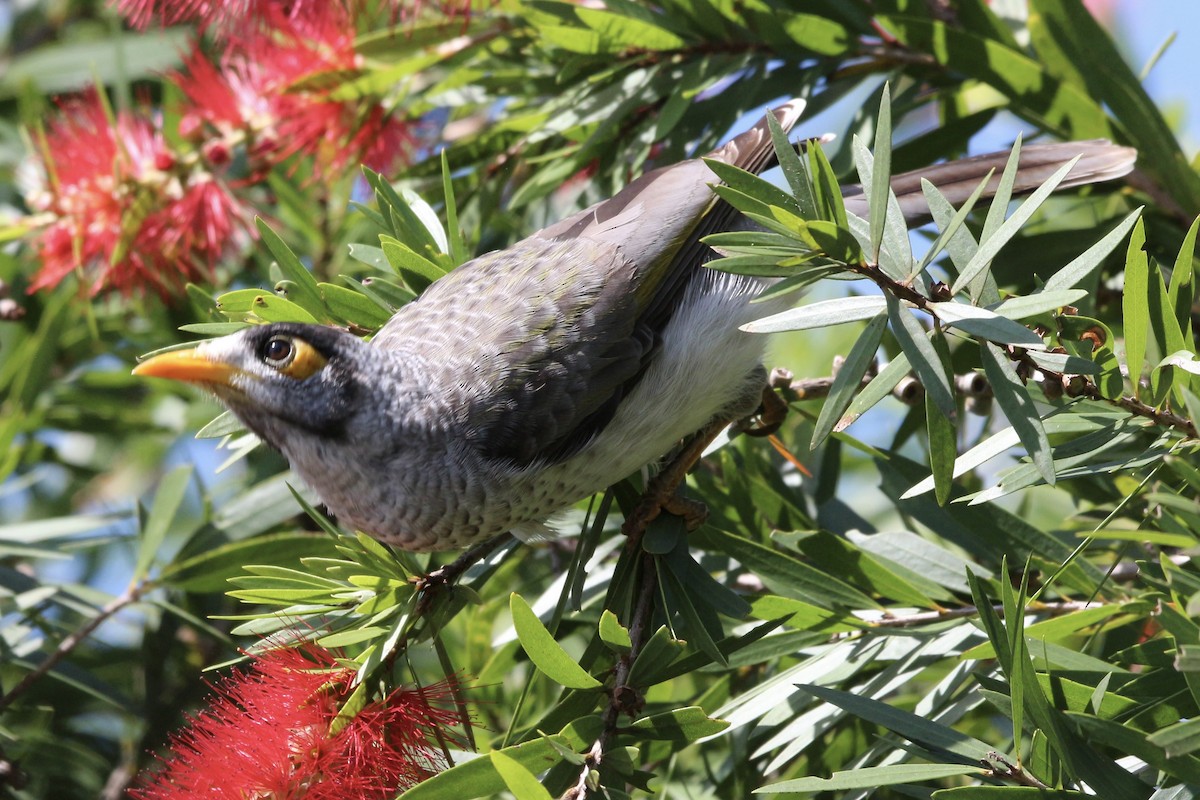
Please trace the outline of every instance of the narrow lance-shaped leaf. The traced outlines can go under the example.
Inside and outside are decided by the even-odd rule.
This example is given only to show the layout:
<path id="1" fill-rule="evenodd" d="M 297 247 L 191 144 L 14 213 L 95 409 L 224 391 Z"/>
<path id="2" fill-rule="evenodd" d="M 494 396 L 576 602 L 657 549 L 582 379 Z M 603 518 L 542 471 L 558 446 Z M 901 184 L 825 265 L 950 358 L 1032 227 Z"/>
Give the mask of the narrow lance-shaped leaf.
<path id="1" fill-rule="evenodd" d="M 1012 364 L 999 347 L 986 342 L 980 352 L 986 375 L 992 387 L 996 402 L 1010 422 L 1039 472 L 1049 485 L 1055 484 L 1055 474 L 1050 444 L 1041 419 L 1026 388 Z"/>
<path id="2" fill-rule="evenodd" d="M 897 200 L 888 186 L 879 202 L 885 210 L 883 214 L 883 226 L 879 242 L 871 238 L 877 217 L 873 207 L 875 203 L 873 192 L 874 174 L 873 157 L 861 140 L 856 135 L 852 140 L 851 147 L 868 202 L 868 221 L 860 222 L 853 214 L 848 214 L 848 222 L 860 244 L 886 275 L 897 281 L 904 281 L 912 271 L 912 259 L 907 227 Z M 867 241 L 863 242 L 863 231 L 864 227 Z"/>
<path id="3" fill-rule="evenodd" d="M 952 419 L 956 416 L 956 404 L 947 371 L 927 333 L 913 315 L 901 307 L 900 302 L 891 295 L 887 295 L 888 314 L 893 332 L 921 381 L 926 391 L 943 414 Z"/>
<path id="4" fill-rule="evenodd" d="M 887 313 L 881 312 L 872 318 L 853 346 L 835 377 L 817 420 L 809 449 L 816 449 L 832 431 L 835 424 L 849 405 L 860 387 L 863 377 L 873 361 L 887 323 Z"/>
<path id="5" fill-rule="evenodd" d="M 1017 174 L 1022 143 L 1022 134 L 1018 133 L 990 204 L 980 236 L 980 246 L 995 235 L 1003 223 L 1011 200 Z M 986 298 L 990 297 L 993 290 L 998 291 L 990 269 L 985 268 L 970 282 L 969 291 L 972 300 L 986 302 Z M 965 271 L 973 262 L 969 262 L 959 268 Z M 973 261 L 978 251 L 971 257 Z"/>
<path id="6" fill-rule="evenodd" d="M 935 496 L 939 505 L 943 505 L 949 500 L 953 484 L 953 469 L 957 454 L 954 421 L 939 410 L 931 395 L 927 393 L 925 399 L 926 421 L 930 466 L 935 488 Z"/>
<path id="7" fill-rule="evenodd" d="M 1047 293 L 1072 288 L 1093 272 L 1128 233 L 1133 226 L 1140 218 L 1143 207 L 1139 207 L 1124 218 L 1116 227 L 1095 244 L 1048 279 L 1041 291 Z"/>
<path id="8" fill-rule="evenodd" d="M 1148 300 L 1149 286 L 1149 257 L 1145 250 L 1145 234 L 1144 223 L 1139 219 L 1134 227 L 1128 246 L 1124 273 L 1123 318 L 1126 364 L 1135 396 L 1140 396 L 1141 391 L 1140 380 L 1145 361 L 1150 321 Z"/>
<path id="9" fill-rule="evenodd" d="M 1016 234 L 1065 178 L 1079 160 L 1078 155 L 1061 167 L 1017 208 L 1015 212 L 998 228 L 994 234 L 982 242 L 979 249 L 971 261 L 955 281 L 952 290 L 956 293 L 973 282 L 975 278 L 985 270 L 995 256 Z"/>
<path id="10" fill-rule="evenodd" d="M 834 432 L 840 432 L 852 424 L 868 410 L 888 396 L 909 372 L 911 368 L 909 360 L 903 353 L 899 353 L 886 365 L 854 399 L 834 427 Z"/>
<path id="11" fill-rule="evenodd" d="M 468 259 L 469 255 L 459 225 L 457 206 L 451 180 L 451 175 L 447 153 L 444 149 L 441 154 L 442 180 L 446 219 L 446 226 L 449 254 L 455 266 L 462 264 Z"/>
<path id="12" fill-rule="evenodd" d="M 978 249 L 978 245 L 972 232 L 966 225 L 960 225 L 955 233 L 942 243 L 956 270 L 963 270 L 971 261 Z M 946 231 L 953 223 L 956 212 L 954 207 L 935 186 L 923 184 L 923 191 L 933 219 L 940 230 Z M 999 293 L 994 279 L 989 269 L 981 277 L 984 287 L 977 297 L 973 295 L 974 300 L 981 303 L 990 304 L 999 301 Z"/>
<path id="13" fill-rule="evenodd" d="M 149 512 L 142 526 L 134 574 L 136 578 L 145 577 L 181 506 L 192 475 L 192 466 L 182 465 L 169 472 L 160 482 Z"/>
<path id="14" fill-rule="evenodd" d="M 946 764 L 894 764 L 886 766 L 867 767 L 851 770 L 834 772 L 830 778 L 810 777 L 789 780 L 764 786 L 754 790 L 754 794 L 767 793 L 810 793 L 859 789 L 872 789 L 882 786 L 931 780 L 963 775 L 983 776 L 987 772 L 980 766 Z"/>
<path id="15" fill-rule="evenodd" d="M 1041 349 L 1045 347 L 1042 338 L 1025 326 L 985 309 L 976 306 L 951 301 L 943 302 L 929 303 L 927 307 L 935 316 L 947 325 L 956 327 L 974 336 L 1002 344 L 1016 345 L 1021 347 Z"/>
<path id="16" fill-rule="evenodd" d="M 870 180 L 871 194 L 869 198 L 870 216 L 870 237 L 872 254 L 877 260 L 880 253 L 888 210 L 888 195 L 890 191 L 891 155 L 891 139 L 892 135 L 890 86 L 886 81 L 882 90 L 876 126 Z M 867 176 L 863 175 L 864 185 L 867 186 Z"/>
<path id="17" fill-rule="evenodd" d="M 284 290 L 290 300 L 318 319 L 326 318 L 325 306 L 315 279 L 292 250 L 271 228 L 264 220 L 256 216 L 255 223 L 261 237 L 273 256 L 287 283 Z"/>
<path id="18" fill-rule="evenodd" d="M 795 199 L 802 217 L 806 219 L 817 218 L 816 202 L 813 196 L 812 181 L 805 163 L 796 152 L 773 114 L 768 114 L 766 118 L 780 166 Z"/>
<path id="19" fill-rule="evenodd" d="M 955 211 L 945 226 L 938 222 L 940 230 L 938 236 L 914 271 L 913 275 L 918 274 L 926 268 L 938 254 L 954 241 L 970 213 L 982 194 L 995 170 L 990 170 L 960 208 Z M 932 211 L 939 198 L 949 207 L 949 202 L 945 200 L 936 186 L 922 177 L 921 181 L 922 191 Z"/>
<path id="20" fill-rule="evenodd" d="M 1075 303 L 1087 296 L 1087 292 L 1080 289 L 1069 289 L 1049 292 L 1045 291 L 1030 295 L 1009 297 L 995 307 L 989 307 L 997 315 L 1010 319 L 1017 320 L 1049 312 Z"/>
<path id="21" fill-rule="evenodd" d="M 753 333 L 766 333 L 790 330 L 806 330 L 872 318 L 886 308 L 886 300 L 880 295 L 867 295 L 832 299 L 804 305 L 745 324 L 740 330 Z"/>

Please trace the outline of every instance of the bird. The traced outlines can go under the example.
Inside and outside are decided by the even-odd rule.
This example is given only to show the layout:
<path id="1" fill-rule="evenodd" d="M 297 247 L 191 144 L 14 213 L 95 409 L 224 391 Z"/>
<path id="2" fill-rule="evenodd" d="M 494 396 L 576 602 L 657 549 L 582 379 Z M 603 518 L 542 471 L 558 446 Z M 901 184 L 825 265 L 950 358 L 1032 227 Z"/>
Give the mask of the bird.
<path id="1" fill-rule="evenodd" d="M 716 420 L 733 420 L 755 412 L 765 384 L 764 338 L 738 328 L 779 308 L 769 303 L 752 305 L 765 280 L 702 267 L 714 254 L 702 237 L 738 227 L 740 215 L 712 192 L 719 180 L 702 158 L 692 158 L 642 174 L 610 198 L 542 229 L 507 248 L 480 255 L 435 281 L 417 299 L 401 307 L 369 341 L 335 327 L 289 323 L 263 324 L 152 357 L 134 368 L 135 375 L 181 380 L 208 389 L 263 441 L 281 452 L 339 522 L 404 550 L 425 551 L 464 548 L 508 532 L 525 541 L 554 535 L 547 522 L 564 509 L 661 459 L 682 440 Z M 1015 191 L 1029 191 L 1070 158 L 1083 154 L 1064 187 L 1119 177 L 1131 170 L 1136 151 L 1098 140 L 1026 146 Z M 893 180 L 905 217 L 916 222 L 928 215 L 919 186 L 922 176 L 942 188 L 952 202 L 962 202 L 989 171 L 1005 164 L 1006 152 L 934 166 Z M 756 174 L 771 166 L 775 158 L 767 117 L 705 156 Z M 770 111 L 785 132 L 797 124 L 805 104 L 797 98 Z M 868 207 L 860 189 L 847 187 L 846 209 L 865 218 Z"/>

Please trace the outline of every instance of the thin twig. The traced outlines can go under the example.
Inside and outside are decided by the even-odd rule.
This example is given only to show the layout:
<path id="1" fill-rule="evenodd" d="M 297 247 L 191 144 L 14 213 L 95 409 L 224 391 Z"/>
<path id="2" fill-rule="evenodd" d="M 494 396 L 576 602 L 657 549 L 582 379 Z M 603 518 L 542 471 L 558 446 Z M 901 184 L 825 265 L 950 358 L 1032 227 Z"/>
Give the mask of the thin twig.
<path id="1" fill-rule="evenodd" d="M 36 667 L 28 673 L 7 693 L 0 698 L 0 711 L 4 710 L 49 672 L 106 621 L 127 606 L 139 600 L 145 592 L 154 587 L 151 581 L 145 581 L 140 583 L 130 584 L 121 595 L 115 597 L 99 611 L 99 613 L 82 626 L 65 637 L 54 651 Z"/>
<path id="2" fill-rule="evenodd" d="M 614 673 L 614 686 L 609 692 L 609 703 L 603 716 L 603 730 L 588 752 L 576 783 L 562 795 L 562 800 L 583 800 L 586 796 L 588 779 L 594 771 L 599 769 L 612 739 L 617 734 L 619 718 L 622 713 L 636 713 L 641 701 L 640 693 L 629 683 L 630 673 L 647 640 L 657 583 L 657 563 L 654 555 L 647 553 L 642 556 L 642 580 L 638 590 L 637 601 L 629 629 L 631 644 L 630 651 L 619 658 Z"/>

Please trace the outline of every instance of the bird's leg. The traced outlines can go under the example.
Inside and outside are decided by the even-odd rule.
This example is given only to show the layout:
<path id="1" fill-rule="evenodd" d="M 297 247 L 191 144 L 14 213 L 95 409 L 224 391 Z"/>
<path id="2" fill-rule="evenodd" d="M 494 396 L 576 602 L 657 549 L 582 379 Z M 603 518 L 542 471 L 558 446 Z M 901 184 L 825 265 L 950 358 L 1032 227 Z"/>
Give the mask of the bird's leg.
<path id="1" fill-rule="evenodd" d="M 691 502 L 679 497 L 674 493 L 708 446 L 729 423 L 728 419 L 718 417 L 692 436 L 670 463 L 650 480 L 637 505 L 622 525 L 622 531 L 632 541 L 638 541 L 648 525 L 665 509 L 672 513 L 678 513 L 676 509 L 684 508 L 682 515 L 689 522 L 689 530 L 699 526 L 707 515 L 707 509 L 699 516 L 694 505 L 688 510 L 685 505 Z"/>
<path id="2" fill-rule="evenodd" d="M 788 411 L 788 405 L 771 384 L 763 383 L 761 391 L 761 402 L 752 415 L 735 414 L 731 417 L 720 415 L 691 437 L 682 449 L 667 466 L 652 478 L 633 512 L 627 518 L 621 530 L 632 540 L 637 541 L 648 525 L 664 510 L 684 518 L 689 530 L 695 530 L 706 520 L 708 512 L 704 504 L 675 494 L 679 486 L 713 440 L 732 422 L 736 430 L 755 436 L 771 436 L 779 429 Z M 757 416 L 757 423 L 749 422 Z"/>

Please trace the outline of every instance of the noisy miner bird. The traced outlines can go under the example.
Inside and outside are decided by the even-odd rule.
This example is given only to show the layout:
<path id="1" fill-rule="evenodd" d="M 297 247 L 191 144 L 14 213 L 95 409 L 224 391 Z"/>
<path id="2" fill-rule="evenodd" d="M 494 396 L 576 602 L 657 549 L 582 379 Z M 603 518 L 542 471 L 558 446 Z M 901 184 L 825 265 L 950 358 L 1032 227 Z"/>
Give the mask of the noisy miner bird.
<path id="1" fill-rule="evenodd" d="M 610 199 L 558 222 L 501 251 L 481 255 L 443 277 L 394 315 L 370 342 L 331 327 L 288 323 L 259 325 L 182 350 L 158 355 L 136 367 L 135 374 L 187 381 L 211 390 L 256 435 L 282 452 L 340 522 L 402 549 L 424 551 L 464 547 L 507 531 L 525 539 L 548 534 L 548 517 L 664 456 L 681 440 L 714 420 L 733 420 L 756 410 L 764 386 L 763 337 L 740 331 L 738 326 L 779 309 L 749 302 L 765 288 L 762 280 L 703 268 L 712 253 L 701 237 L 734 227 L 740 215 L 711 192 L 717 176 L 698 158 L 645 173 Z M 1131 169 L 1135 151 L 1094 141 L 1025 147 L 1016 191 L 1033 189 L 1071 157 L 1083 155 L 1063 187 L 1120 177 Z M 958 204 L 1008 155 L 1003 153 L 941 165 L 893 180 L 907 217 L 928 214 L 918 183 L 925 176 Z M 756 173 L 773 164 L 774 153 L 766 119 L 707 155 Z M 773 112 L 784 131 L 794 126 L 805 104 L 795 99 Z M 866 217 L 866 202 L 850 188 L 847 208 Z"/>

